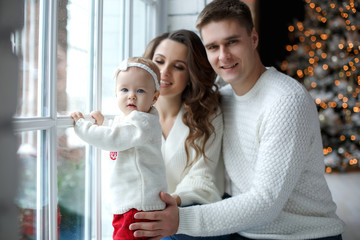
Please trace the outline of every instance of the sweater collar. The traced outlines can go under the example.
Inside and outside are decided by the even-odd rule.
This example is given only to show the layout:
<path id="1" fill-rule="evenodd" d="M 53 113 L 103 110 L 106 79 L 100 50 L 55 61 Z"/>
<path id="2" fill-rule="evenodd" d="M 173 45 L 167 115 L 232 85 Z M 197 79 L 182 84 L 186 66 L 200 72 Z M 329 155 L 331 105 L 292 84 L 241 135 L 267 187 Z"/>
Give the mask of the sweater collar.
<path id="1" fill-rule="evenodd" d="M 237 102 L 238 101 L 243 102 L 253 98 L 258 92 L 261 87 L 264 83 L 265 79 L 273 72 L 276 71 L 274 67 L 266 67 L 266 71 L 262 74 L 256 82 L 254 86 L 245 94 L 241 96 L 236 95 L 234 91 L 233 90 L 233 95 Z"/>

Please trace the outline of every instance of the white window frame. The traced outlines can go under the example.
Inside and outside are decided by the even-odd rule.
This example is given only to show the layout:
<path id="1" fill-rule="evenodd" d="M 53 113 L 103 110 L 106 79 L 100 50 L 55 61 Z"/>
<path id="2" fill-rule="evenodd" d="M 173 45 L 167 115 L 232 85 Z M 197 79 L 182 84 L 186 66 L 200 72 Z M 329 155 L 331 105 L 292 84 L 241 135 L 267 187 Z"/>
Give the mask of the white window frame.
<path id="1" fill-rule="evenodd" d="M 49 0 L 42 0 L 40 3 L 40 25 L 39 66 L 41 74 L 39 79 L 45 87 L 47 103 L 41 103 L 49 108 L 49 117 L 15 118 L 13 120 L 15 132 L 18 133 L 29 131 L 46 130 L 46 138 L 48 142 L 47 146 L 44 146 L 44 142 L 38 140 L 39 144 L 39 154 L 46 148 L 50 152 L 47 173 L 47 179 L 41 179 L 37 181 L 38 188 L 41 188 L 41 181 L 48 181 L 48 190 L 40 192 L 48 192 L 49 208 L 49 239 L 57 239 L 57 203 L 58 199 L 57 178 L 57 165 L 55 159 L 57 159 L 57 128 L 68 128 L 73 126 L 73 121 L 69 116 L 57 116 L 57 98 L 56 100 L 57 75 L 57 1 Z M 100 150 L 93 148 L 89 146 L 86 162 L 86 189 L 85 193 L 86 197 L 85 205 L 85 239 L 101 239 L 101 165 L 99 160 L 101 157 Z M 91 46 L 92 49 L 91 60 L 93 72 L 89 75 L 92 82 L 91 95 L 92 97 L 90 106 L 93 109 L 101 109 L 102 89 L 101 78 L 102 80 L 102 46 L 103 0 L 92 0 L 93 7 L 92 32 L 93 36 Z M 147 5 L 147 24 L 146 41 L 148 42 L 157 35 L 167 30 L 167 0 L 143 0 Z M 123 0 L 126 11 L 124 25 L 124 49 L 122 58 L 131 56 L 132 43 L 131 34 L 133 32 L 131 18 L 133 9 L 132 4 L 132 0 Z M 37 232 L 42 233 L 41 228 L 43 225 L 40 218 L 37 219 Z M 41 240 L 45 238 L 39 234 L 36 240 Z M 36 209 L 40 209 L 41 202 L 39 202 Z"/>

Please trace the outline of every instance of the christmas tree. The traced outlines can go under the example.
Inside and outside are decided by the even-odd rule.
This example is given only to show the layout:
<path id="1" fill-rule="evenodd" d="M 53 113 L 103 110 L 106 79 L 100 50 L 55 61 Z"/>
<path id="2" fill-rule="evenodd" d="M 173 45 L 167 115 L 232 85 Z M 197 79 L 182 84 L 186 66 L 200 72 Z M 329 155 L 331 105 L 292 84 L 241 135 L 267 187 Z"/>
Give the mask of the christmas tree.
<path id="1" fill-rule="evenodd" d="M 334 169 L 342 171 L 353 169 L 360 170 L 360 95 L 360 22 L 360 4 L 358 0 L 306 0 L 304 22 L 296 21 L 288 28 L 289 32 L 290 44 L 285 47 L 290 54 L 281 64 L 281 69 L 289 75 L 299 80 L 308 90 L 312 96 L 318 108 L 322 134 L 325 158 L 326 172 L 330 172 Z"/>

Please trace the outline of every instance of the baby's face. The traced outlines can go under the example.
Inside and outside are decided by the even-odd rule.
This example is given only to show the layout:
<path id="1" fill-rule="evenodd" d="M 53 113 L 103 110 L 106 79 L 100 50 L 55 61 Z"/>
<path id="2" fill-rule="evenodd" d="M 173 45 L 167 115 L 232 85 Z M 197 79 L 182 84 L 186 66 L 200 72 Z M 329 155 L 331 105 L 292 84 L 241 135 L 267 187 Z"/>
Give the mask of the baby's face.
<path id="1" fill-rule="evenodd" d="M 130 67 L 127 71 L 123 71 L 118 74 L 116 81 L 116 93 L 117 103 L 120 110 L 126 115 L 135 110 L 143 112 L 149 112 L 150 108 L 157 101 L 157 97 L 154 80 L 148 72 L 142 69 L 135 67 Z"/>

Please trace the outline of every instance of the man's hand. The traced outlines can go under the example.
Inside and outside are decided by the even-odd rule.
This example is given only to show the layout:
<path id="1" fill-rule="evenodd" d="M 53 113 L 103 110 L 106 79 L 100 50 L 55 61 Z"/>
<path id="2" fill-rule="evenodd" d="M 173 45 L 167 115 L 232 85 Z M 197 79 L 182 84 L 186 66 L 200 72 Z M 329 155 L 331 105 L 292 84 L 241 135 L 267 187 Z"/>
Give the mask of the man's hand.
<path id="1" fill-rule="evenodd" d="M 74 118 L 75 124 L 80 118 L 84 118 L 83 114 L 80 112 L 74 112 L 70 114 L 70 116 L 73 120 Z"/>
<path id="2" fill-rule="evenodd" d="M 140 212 L 135 214 L 135 219 L 144 219 L 151 220 L 151 222 L 140 222 L 134 223 L 130 225 L 130 230 L 135 230 L 134 235 L 136 237 L 149 237 L 149 240 L 160 240 L 160 239 L 174 234 L 177 232 L 179 223 L 179 210 L 175 199 L 168 194 L 161 191 L 160 196 L 161 200 L 166 203 L 166 208 L 160 211 L 146 212 Z"/>
<path id="3" fill-rule="evenodd" d="M 95 125 L 96 123 L 99 127 L 100 126 L 102 125 L 104 121 L 104 117 L 101 113 L 100 111 L 96 110 L 97 111 L 92 111 L 90 114 L 90 115 L 94 120 L 95 118 Z"/>

